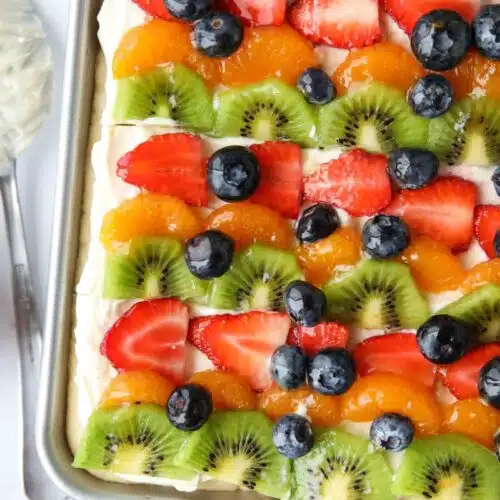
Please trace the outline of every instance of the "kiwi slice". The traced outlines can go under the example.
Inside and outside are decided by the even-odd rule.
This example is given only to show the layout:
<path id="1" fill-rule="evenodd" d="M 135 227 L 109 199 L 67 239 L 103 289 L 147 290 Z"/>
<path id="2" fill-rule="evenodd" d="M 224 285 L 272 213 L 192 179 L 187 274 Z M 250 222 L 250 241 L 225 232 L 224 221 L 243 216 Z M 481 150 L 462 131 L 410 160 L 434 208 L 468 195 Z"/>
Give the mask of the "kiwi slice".
<path id="1" fill-rule="evenodd" d="M 305 147 L 314 147 L 316 143 L 315 136 L 315 120 L 313 112 L 303 96 L 299 91 L 275 79 L 271 79 L 258 84 L 222 92 L 218 97 L 219 106 L 217 112 L 214 134 L 218 136 L 236 136 L 251 137 L 261 141 L 274 140 L 286 140 L 294 142 Z"/>
<path id="2" fill-rule="evenodd" d="M 214 117 L 212 95 L 198 74 L 179 64 L 171 64 L 149 73 L 117 80 L 117 94 L 114 111 L 114 119 L 117 123 L 121 123 L 132 120 L 143 120 L 154 117 L 170 119 L 178 122 L 189 129 L 201 132 L 209 131 L 213 128 Z"/>
<path id="3" fill-rule="evenodd" d="M 209 305 L 215 308 L 242 311 L 256 309 L 283 310 L 283 295 L 288 284 L 292 281 L 303 278 L 295 254 L 260 244 L 255 244 L 244 251 L 240 252 L 236 255 L 228 272 L 223 276 L 212 281 L 209 290 Z"/>
<path id="4" fill-rule="evenodd" d="M 406 265 L 389 261 L 381 261 L 372 259 L 363 261 L 350 272 L 344 274 L 340 280 L 333 279 L 325 285 L 324 290 L 327 297 L 329 316 L 333 319 L 348 323 L 355 323 L 362 328 L 378 329 L 417 328 L 429 317 L 429 309 L 426 301 L 419 292 L 414 282 L 409 269 Z"/>
<path id="5" fill-rule="evenodd" d="M 390 500 L 394 498 L 391 494 L 392 473 L 383 451 L 376 451 L 367 440 L 340 430 L 330 430 L 322 432 L 315 431 L 315 444 L 312 450 L 305 456 L 294 461 L 295 477 L 295 489 L 291 499 L 298 500 L 328 500 L 332 499 L 373 500 Z"/>
<path id="6" fill-rule="evenodd" d="M 444 162 L 450 165 L 464 164 L 475 165 L 492 165 L 500 162 L 500 103 L 486 98 L 476 99 L 468 98 L 454 104 L 446 114 L 441 117 L 431 120 L 429 126 L 429 140 L 427 148 L 432 151 Z"/>
<path id="7" fill-rule="evenodd" d="M 273 444 L 272 435 L 272 424 L 263 413 L 255 411 L 240 412 L 215 412 L 199 431 L 194 432 L 175 458 L 175 464 L 183 468 L 189 468 L 222 481 L 262 493 L 271 497 L 282 498 L 289 490 L 290 462 L 277 452 Z"/>
<path id="8" fill-rule="evenodd" d="M 486 500 L 498 500 L 500 493 L 500 466 L 494 454 L 485 448 L 468 440 L 464 437 L 456 435 L 442 435 L 419 440 L 415 440 L 407 450 L 402 463 L 397 472 L 393 488 L 393 493 L 400 497 L 415 500 L 441 499 Z"/>
<path id="9" fill-rule="evenodd" d="M 135 405 L 131 406 L 95 410 L 91 416 L 73 463 L 73 467 L 86 469 L 103 470 L 118 473 L 189 480 L 195 476 L 194 472 L 188 469 L 184 469 L 173 465 L 173 458 L 188 438 L 188 434 L 174 428 L 167 418 L 164 408 L 156 405 Z"/>
<path id="10" fill-rule="evenodd" d="M 109 254 L 106 260 L 104 274 L 103 297 L 107 299 L 123 299 L 169 297 L 177 297 L 183 300 L 199 298 L 204 296 L 206 292 L 206 285 L 200 280 L 190 273 L 184 261 L 182 247 L 179 241 L 165 237 L 159 238 L 139 238 L 132 241 L 129 247 L 128 254 Z"/>
<path id="11" fill-rule="evenodd" d="M 380 153 L 388 153 L 399 147 L 424 147 L 427 143 L 428 121 L 415 115 L 407 103 L 403 94 L 396 90 L 380 84 L 374 83 L 360 89 L 356 92 L 335 100 L 319 109 L 318 134 L 320 147 L 337 146 L 345 148 L 362 148 L 371 152 Z"/>
<path id="12" fill-rule="evenodd" d="M 440 310 L 437 314 L 447 314 L 468 323 L 475 331 L 476 337 L 480 342 L 487 343 L 500 340 L 500 285 L 489 284 L 482 287 L 476 291 L 452 303 Z"/>

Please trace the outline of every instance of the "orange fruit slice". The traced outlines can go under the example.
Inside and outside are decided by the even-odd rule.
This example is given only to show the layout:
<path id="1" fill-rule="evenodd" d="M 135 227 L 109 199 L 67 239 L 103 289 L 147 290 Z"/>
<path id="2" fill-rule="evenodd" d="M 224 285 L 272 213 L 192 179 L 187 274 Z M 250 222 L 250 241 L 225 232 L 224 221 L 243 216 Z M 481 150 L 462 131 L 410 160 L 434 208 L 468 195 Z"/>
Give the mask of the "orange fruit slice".
<path id="1" fill-rule="evenodd" d="M 460 291 L 467 294 L 487 284 L 500 284 L 500 258 L 496 258 L 479 264 L 466 271 L 464 280 L 460 285 Z"/>

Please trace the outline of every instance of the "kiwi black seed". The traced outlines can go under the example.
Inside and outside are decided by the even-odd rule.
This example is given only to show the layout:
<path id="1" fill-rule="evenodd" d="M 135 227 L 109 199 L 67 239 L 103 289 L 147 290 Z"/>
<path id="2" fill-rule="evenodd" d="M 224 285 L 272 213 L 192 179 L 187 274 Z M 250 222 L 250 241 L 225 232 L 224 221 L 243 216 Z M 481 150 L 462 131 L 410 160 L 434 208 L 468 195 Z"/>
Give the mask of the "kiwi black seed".
<path id="1" fill-rule="evenodd" d="M 498 500 L 500 489 L 500 469 L 495 455 L 489 450 L 459 435 L 442 435 L 414 441 L 406 452 L 402 463 L 397 472 L 392 491 L 400 498 L 438 499 L 451 498 L 474 500 Z"/>
<path id="2" fill-rule="evenodd" d="M 169 64 L 150 73 L 124 78 L 117 81 L 117 96 L 113 116 L 115 123 L 124 123 L 134 120 L 144 120 L 148 118 L 162 118 L 175 120 L 181 125 L 189 129 L 200 132 L 207 132 L 213 128 L 214 120 L 214 113 L 211 93 L 198 75 L 182 65 L 176 64 Z"/>
<path id="3" fill-rule="evenodd" d="M 428 126 L 428 121 L 413 114 L 403 95 L 393 88 L 374 83 L 364 87 L 352 94 L 347 95 L 324 106 L 319 111 L 318 134 L 320 147 L 337 146 L 348 149 L 357 147 L 376 153 L 387 153 L 399 147 L 411 147 L 424 148 L 427 142 Z"/>
<path id="4" fill-rule="evenodd" d="M 328 316 L 332 319 L 347 323 L 355 323 L 362 328 L 381 329 L 417 328 L 430 316 L 427 302 L 420 294 L 406 265 L 389 261 L 380 261 L 372 259 L 364 261 L 348 273 L 327 283 L 323 289 L 327 297 Z"/>
<path id="5" fill-rule="evenodd" d="M 269 140 L 288 140 L 306 147 L 315 147 L 315 120 L 313 112 L 300 92 L 278 80 L 273 79 L 239 89 L 234 89 L 223 92 L 217 96 L 219 102 L 214 134 L 221 137 L 234 136 L 249 137 L 264 141 Z"/>
<path id="6" fill-rule="evenodd" d="M 272 424 L 262 412 L 214 412 L 206 423 L 199 431 L 194 432 L 176 457 L 175 463 L 184 468 L 189 468 L 219 480 L 233 484 L 277 498 L 282 498 L 289 489 L 289 461 L 277 452 L 272 442 Z"/>
<path id="7" fill-rule="evenodd" d="M 127 254 L 109 254 L 106 260 L 104 274 L 103 297 L 110 299 L 126 299 L 164 297 L 177 297 L 185 300 L 203 297 L 206 291 L 206 284 L 190 273 L 183 258 L 182 247 L 179 241 L 166 237 L 140 238 L 132 241 Z"/>
<path id="8" fill-rule="evenodd" d="M 212 307 L 222 309 L 235 310 L 241 312 L 256 309 L 280 310 L 284 308 L 283 295 L 289 283 L 302 277 L 301 271 L 294 254 L 260 244 L 256 244 L 243 251 L 236 254 L 230 269 L 225 275 L 212 281 L 210 286 L 208 303 Z"/>

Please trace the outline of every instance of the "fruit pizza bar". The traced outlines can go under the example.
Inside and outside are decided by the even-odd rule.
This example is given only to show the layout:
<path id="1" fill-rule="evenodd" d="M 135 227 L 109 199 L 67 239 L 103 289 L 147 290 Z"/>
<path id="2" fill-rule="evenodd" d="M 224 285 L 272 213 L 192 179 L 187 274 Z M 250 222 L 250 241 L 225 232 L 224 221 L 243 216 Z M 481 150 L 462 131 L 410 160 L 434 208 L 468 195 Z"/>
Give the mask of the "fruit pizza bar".
<path id="1" fill-rule="evenodd" d="M 89 196 L 90 237 L 82 249 L 83 270 L 77 287 L 75 337 L 69 396 L 68 437 L 75 455 L 74 465 L 106 480 L 160 485 L 184 491 L 240 489 L 273 498 L 385 500 L 412 499 L 500 500 L 500 166 L 500 12 L 500 4 L 475 0 L 159 0 L 104 0 L 98 20 L 107 73 L 98 92 L 106 94 L 99 141 L 92 154 L 94 184 Z"/>

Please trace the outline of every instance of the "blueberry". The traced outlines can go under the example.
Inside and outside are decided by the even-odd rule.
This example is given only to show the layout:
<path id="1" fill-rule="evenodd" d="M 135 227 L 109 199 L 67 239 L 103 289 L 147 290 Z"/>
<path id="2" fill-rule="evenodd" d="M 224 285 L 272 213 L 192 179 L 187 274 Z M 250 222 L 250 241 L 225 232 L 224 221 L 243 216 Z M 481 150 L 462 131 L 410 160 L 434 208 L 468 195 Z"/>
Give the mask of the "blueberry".
<path id="1" fill-rule="evenodd" d="M 308 378 L 310 386 L 315 390 L 320 393 L 328 395 L 340 395 L 346 392 L 352 386 L 356 379 L 356 371 L 354 362 L 352 357 L 346 349 L 340 348 L 330 348 L 322 350 L 318 353 L 310 360 L 308 368 Z"/>
<path id="2" fill-rule="evenodd" d="M 404 450 L 409 447 L 413 440 L 415 432 L 414 426 L 408 418 L 396 413 L 385 413 L 376 418 L 371 425 L 370 430 L 370 437 L 373 443 L 379 448 L 392 452 L 399 452 Z"/>
<path id="3" fill-rule="evenodd" d="M 326 203 L 319 203 L 308 208 L 303 212 L 297 224 L 296 232 L 297 238 L 301 243 L 313 243 L 319 240 L 326 238 L 334 232 L 340 227 L 340 219 L 336 210 Z"/>
<path id="4" fill-rule="evenodd" d="M 193 28 L 191 38 L 193 46 L 208 57 L 217 58 L 227 57 L 236 51 L 243 41 L 243 26 L 238 18 L 226 12 L 213 12 L 204 16 L 203 18 L 196 22 Z"/>
<path id="5" fill-rule="evenodd" d="M 321 105 L 326 104 L 331 101 L 336 97 L 336 90 L 333 83 L 325 71 L 319 68 L 308 68 L 300 75 L 297 82 L 297 86 L 304 95 L 309 103 Z"/>
<path id="6" fill-rule="evenodd" d="M 451 84 L 447 79 L 440 75 L 432 74 L 419 79 L 410 90 L 408 94 L 408 101 L 413 110 L 416 114 L 425 118 L 434 118 L 442 115 L 449 110 L 453 102 L 454 93 Z"/>
<path id="7" fill-rule="evenodd" d="M 494 250 L 497 257 L 500 257 L 500 230 L 497 230 L 495 234 L 494 241 Z"/>
<path id="8" fill-rule="evenodd" d="M 387 215 L 377 215 L 365 223 L 362 232 L 364 249 L 367 254 L 376 259 L 385 259 L 394 257 L 398 255 L 408 247 L 410 242 L 409 229 L 405 222 L 397 216 Z"/>
<path id="9" fill-rule="evenodd" d="M 165 5 L 170 14 L 179 19 L 190 22 L 198 20 L 210 11 L 212 7 L 212 0 L 164 0 Z"/>
<path id="10" fill-rule="evenodd" d="M 419 189 L 429 184 L 438 175 L 439 160 L 435 154 L 427 150 L 415 148 L 400 148 L 392 151 L 389 156 L 389 172 L 394 181 L 403 189 Z"/>
<path id="11" fill-rule="evenodd" d="M 473 29 L 476 46 L 481 53 L 488 58 L 495 60 L 500 60 L 500 5 L 491 5 L 482 7 L 478 15 L 473 23 Z"/>
<path id="12" fill-rule="evenodd" d="M 281 417 L 273 426 L 273 439 L 274 445 L 279 453 L 290 459 L 295 459 L 303 456 L 310 452 L 314 443 L 314 436 L 311 424 L 305 417 L 297 414 L 288 414 Z"/>
<path id="13" fill-rule="evenodd" d="M 213 191 L 217 196 L 224 201 L 240 201 L 246 199 L 252 195 L 258 187 L 260 179 L 260 170 L 258 161 L 254 154 L 244 147 L 240 146 L 227 146 L 215 152 L 208 161 L 207 174 L 209 183 Z"/>
<path id="14" fill-rule="evenodd" d="M 211 279 L 219 277 L 226 273 L 231 265 L 234 253 L 234 242 L 230 237 L 219 231 L 207 231 L 197 235 L 191 239 L 187 241 L 184 254 L 186 263 L 191 273 L 201 279 Z"/>
<path id="15" fill-rule="evenodd" d="M 316 287 L 304 281 L 297 280 L 290 283 L 287 288 L 284 295 L 285 308 L 290 317 L 298 324 L 302 326 L 311 327 L 316 325 L 321 322 L 325 312 L 326 306 L 326 297 L 323 291 Z"/>
<path id="16" fill-rule="evenodd" d="M 424 357 L 430 361 L 437 364 L 450 364 L 462 358 L 466 353 L 471 345 L 473 339 L 474 333 L 469 325 L 453 317 L 446 315 L 435 315 L 428 320 L 417 330 L 417 341 L 420 350 Z"/>
<path id="17" fill-rule="evenodd" d="M 272 378 L 278 385 L 287 390 L 296 389 L 302 386 L 306 381 L 307 365 L 308 361 L 307 357 L 299 347 L 288 345 L 284 345 L 277 348 L 271 357 L 270 368 Z"/>
<path id="18" fill-rule="evenodd" d="M 480 395 L 493 407 L 500 409 L 500 357 L 495 357 L 485 365 L 481 369 L 478 380 L 478 387 Z"/>
<path id="19" fill-rule="evenodd" d="M 213 406 L 211 395 L 204 387 L 194 384 L 187 384 L 174 390 L 167 402 L 167 415 L 169 420 L 173 426 L 180 430 L 187 431 L 194 431 L 199 429 L 205 424 L 212 412 Z"/>
<path id="20" fill-rule="evenodd" d="M 493 183 L 495 190 L 498 196 L 500 196 L 500 167 L 497 167 L 494 172 L 491 179 Z"/>
<path id="21" fill-rule="evenodd" d="M 425 68 L 430 70 L 441 71 L 449 70 L 456 66 L 462 59 L 472 42 L 472 30 L 465 20 L 457 13 L 451 10 L 434 10 L 421 17 L 414 27 L 411 37 L 411 46 L 415 55 Z"/>

